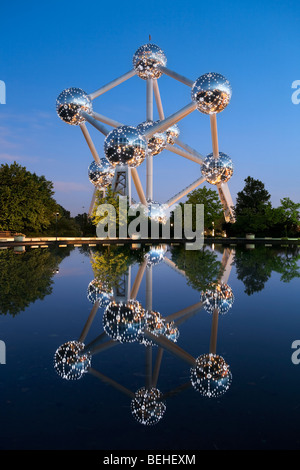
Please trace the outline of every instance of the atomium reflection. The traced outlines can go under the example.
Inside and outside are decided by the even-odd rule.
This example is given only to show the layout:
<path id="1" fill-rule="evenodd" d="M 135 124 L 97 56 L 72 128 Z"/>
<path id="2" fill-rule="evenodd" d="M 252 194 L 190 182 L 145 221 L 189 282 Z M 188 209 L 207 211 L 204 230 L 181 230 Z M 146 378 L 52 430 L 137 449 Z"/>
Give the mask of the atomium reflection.
<path id="1" fill-rule="evenodd" d="M 152 246 L 149 251 L 145 253 L 144 257 L 147 261 L 147 266 L 153 266 L 157 265 L 161 262 L 162 262 L 164 258 L 167 251 L 166 247 L 162 245 L 158 246 Z"/>
<path id="2" fill-rule="evenodd" d="M 69 341 L 58 348 L 55 353 L 54 360 L 54 367 L 59 376 L 67 380 L 77 380 L 82 378 L 83 374 L 87 372 L 89 367 L 91 366 L 91 356 L 88 352 L 82 353 L 85 347 L 83 343 L 76 341 Z"/>
<path id="3" fill-rule="evenodd" d="M 165 321 L 159 312 L 153 310 L 145 312 L 145 324 L 143 330 L 138 337 L 138 341 L 142 344 L 146 346 L 158 346 L 155 342 L 145 336 L 145 331 L 147 330 L 155 336 L 164 335 L 166 330 Z"/>
<path id="4" fill-rule="evenodd" d="M 141 304 L 135 300 L 130 300 L 125 303 L 121 302 L 118 303 L 114 301 L 109 304 L 106 309 L 103 316 L 103 327 L 106 334 L 114 340 L 123 343 L 130 343 L 138 340 L 138 336 L 142 333 L 145 323 L 145 312 Z"/>
<path id="5" fill-rule="evenodd" d="M 167 143 L 167 136 L 166 132 L 157 132 L 152 135 L 147 141 L 148 149 L 148 154 L 152 155 L 153 156 L 157 155 L 161 152 L 162 152 L 165 147 Z M 152 127 L 155 124 L 159 122 L 159 121 L 154 122 L 152 121 L 145 121 L 137 126 L 137 130 L 143 135 L 144 135 L 145 131 Z"/>
<path id="6" fill-rule="evenodd" d="M 196 358 L 196 364 L 194 368 L 191 368 L 191 381 L 193 388 L 203 396 L 210 398 L 215 398 L 223 395 L 229 388 L 232 382 L 232 375 L 229 367 L 222 356 L 214 354 L 205 354 Z"/>
<path id="7" fill-rule="evenodd" d="M 231 288 L 228 284 L 222 283 L 212 283 L 209 288 L 205 291 L 201 292 L 201 301 L 204 303 L 203 308 L 208 312 L 212 314 L 216 308 L 221 315 L 225 314 L 229 311 L 232 306 L 234 302 L 234 296 Z"/>
<path id="8" fill-rule="evenodd" d="M 97 300 L 99 303 L 99 307 L 107 307 L 112 300 L 113 294 L 113 290 L 105 283 L 101 281 L 96 278 L 89 283 L 87 291 L 87 296 L 88 300 L 94 304 Z"/>
<path id="9" fill-rule="evenodd" d="M 163 417 L 165 413 L 166 409 L 166 405 L 163 399 L 163 395 L 158 389 L 154 388 L 147 389 L 144 387 L 135 392 L 135 396 L 131 402 L 131 411 L 133 416 L 138 423 L 148 426 L 157 424 Z"/>
<path id="10" fill-rule="evenodd" d="M 78 125 L 86 120 L 81 116 L 81 111 L 84 111 L 88 113 L 92 112 L 92 103 L 89 97 L 86 92 L 79 88 L 68 88 L 60 93 L 56 101 L 56 110 L 59 117 L 65 122 L 71 125 Z"/>
<path id="11" fill-rule="evenodd" d="M 135 53 L 133 57 L 133 66 L 136 73 L 139 77 L 145 80 L 150 79 L 158 79 L 162 74 L 159 68 L 161 66 L 166 66 L 167 60 L 165 55 L 161 48 L 154 44 L 146 44 L 139 47 Z"/>
<path id="12" fill-rule="evenodd" d="M 106 158 L 100 158 L 100 164 L 98 164 L 94 161 L 89 165 L 88 170 L 88 176 L 91 183 L 96 187 L 100 189 L 104 189 L 111 184 L 114 176 L 115 171 L 113 167 Z"/>
<path id="13" fill-rule="evenodd" d="M 212 152 L 207 156 L 204 161 L 201 168 L 202 175 L 205 177 L 207 182 L 214 185 L 225 183 L 229 181 L 233 174 L 233 164 L 231 158 L 227 155 L 219 151 L 219 156 L 215 158 Z"/>
<path id="14" fill-rule="evenodd" d="M 117 165 L 123 165 L 127 164 L 131 167 L 136 167 L 140 165 L 145 158 L 147 149 L 147 143 L 145 139 L 135 127 L 129 126 L 121 126 L 114 129 L 106 136 L 104 143 L 104 151 L 107 158 L 114 167 Z"/>
<path id="15" fill-rule="evenodd" d="M 191 95 L 192 93 L 192 100 L 197 103 L 197 109 L 204 114 L 214 114 L 223 111 L 229 103 L 231 98 L 232 92 L 231 86 L 228 80 L 223 75 L 216 73 L 206 73 L 198 78 L 193 85 Z"/>

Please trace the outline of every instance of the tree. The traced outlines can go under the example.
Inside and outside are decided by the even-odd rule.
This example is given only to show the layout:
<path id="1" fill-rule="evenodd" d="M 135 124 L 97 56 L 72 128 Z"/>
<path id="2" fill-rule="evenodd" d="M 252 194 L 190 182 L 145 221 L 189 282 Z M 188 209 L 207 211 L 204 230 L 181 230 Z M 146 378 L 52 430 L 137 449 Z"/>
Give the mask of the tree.
<path id="1" fill-rule="evenodd" d="M 104 223 L 108 225 L 108 231 L 110 223 L 111 224 L 116 227 L 116 237 L 119 233 L 119 228 L 120 224 L 128 224 L 128 199 L 127 202 L 127 209 L 126 214 L 120 211 L 119 199 L 120 195 L 112 190 L 109 186 L 104 197 L 102 191 L 97 191 L 96 199 L 95 204 L 91 218 L 93 224 L 97 226 L 100 223 Z M 107 212 L 103 214 L 99 215 L 98 208 L 103 204 L 109 205 L 113 208 L 112 211 Z"/>
<path id="2" fill-rule="evenodd" d="M 285 228 L 285 234 L 287 237 L 288 232 L 295 233 L 299 231 L 300 209 L 300 203 L 294 203 L 290 198 L 286 197 L 280 200 L 281 205 L 278 207 L 281 212 L 282 216 L 282 222 Z"/>
<path id="3" fill-rule="evenodd" d="M 15 162 L 10 165 L 6 164 L 2 164 L 0 168 L 0 205 L 1 209 L 0 216 L 0 229 L 5 230 L 23 232 L 29 234 L 42 231 L 49 227 L 55 216 L 54 215 L 58 210 L 58 206 L 54 198 L 53 183 L 49 181 L 43 176 L 38 176 L 34 173 L 31 173 Z"/>

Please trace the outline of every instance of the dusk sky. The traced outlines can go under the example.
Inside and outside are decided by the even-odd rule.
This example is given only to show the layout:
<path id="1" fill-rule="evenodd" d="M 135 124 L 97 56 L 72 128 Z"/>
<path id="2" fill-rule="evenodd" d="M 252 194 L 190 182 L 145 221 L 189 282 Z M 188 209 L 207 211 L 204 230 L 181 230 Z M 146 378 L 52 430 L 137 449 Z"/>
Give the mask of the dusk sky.
<path id="1" fill-rule="evenodd" d="M 263 181 L 272 196 L 272 205 L 278 206 L 281 198 L 287 196 L 299 203 L 300 137 L 300 106 L 292 103 L 292 83 L 300 78 L 300 0 L 228 1 L 129 1 L 65 1 L 39 2 L 32 0 L 25 2 L 17 1 L 1 4 L 0 55 L 0 79 L 6 83 L 6 105 L 0 105 L 0 163 L 11 163 L 15 160 L 29 170 L 54 182 L 56 200 L 74 215 L 88 210 L 93 190 L 87 175 L 87 168 L 93 159 L 79 128 L 65 124 L 56 116 L 55 101 L 61 90 L 70 87 L 79 87 L 90 93 L 131 69 L 133 55 L 140 45 L 147 43 L 150 33 L 153 42 L 163 49 L 167 57 L 167 67 L 193 80 L 207 72 L 217 72 L 226 76 L 232 85 L 233 92 L 230 104 L 218 117 L 219 149 L 232 158 L 236 170 L 229 184 L 234 201 L 248 175 Z M 138 77 L 134 77 L 93 101 L 94 110 L 123 123 L 135 126 L 146 119 L 146 82 Z M 154 158 L 154 200 L 163 202 L 200 177 L 200 166 L 170 152 L 165 151 Z M 212 151 L 209 117 L 196 110 L 180 122 L 180 139 L 204 155 Z M 158 81 L 165 114 L 170 115 L 191 101 L 189 87 L 163 75 Z M 104 156 L 103 149 L 104 136 L 88 125 L 100 156 Z M 141 180 L 145 182 L 145 161 L 138 169 Z M 155 107 L 154 119 L 159 119 Z"/>

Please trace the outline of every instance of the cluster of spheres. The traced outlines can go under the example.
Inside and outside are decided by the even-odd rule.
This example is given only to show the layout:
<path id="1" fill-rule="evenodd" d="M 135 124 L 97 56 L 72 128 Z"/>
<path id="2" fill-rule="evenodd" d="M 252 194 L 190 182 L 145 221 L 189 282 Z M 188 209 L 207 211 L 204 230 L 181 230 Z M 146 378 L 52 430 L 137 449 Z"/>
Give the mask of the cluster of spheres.
<path id="1" fill-rule="evenodd" d="M 163 399 L 162 393 L 157 389 L 153 387 L 149 389 L 143 387 L 136 392 L 135 396 L 131 402 L 131 411 L 133 416 L 138 423 L 149 426 L 150 425 L 155 425 L 161 420 L 165 413 L 166 409 L 166 405 Z"/>
<path id="2" fill-rule="evenodd" d="M 69 341 L 58 348 L 55 353 L 54 360 L 54 367 L 59 376 L 67 380 L 77 380 L 81 378 L 85 372 L 86 373 L 91 366 L 91 355 L 87 352 L 83 352 L 85 346 L 83 343 L 76 341 Z"/>
<path id="3" fill-rule="evenodd" d="M 205 291 L 201 293 L 201 300 L 204 304 L 203 307 L 207 312 L 212 313 L 217 309 L 219 314 L 223 315 L 227 313 L 231 309 L 234 302 L 234 297 L 233 292 L 231 288 L 228 284 L 224 283 L 212 283 L 209 288 Z"/>
<path id="4" fill-rule="evenodd" d="M 201 170 L 202 174 L 206 179 L 207 182 L 214 185 L 222 184 L 228 182 L 233 174 L 233 164 L 231 158 L 227 155 L 221 152 L 220 151 L 218 157 L 214 157 L 213 153 L 209 154 L 205 159 L 202 165 Z"/>
<path id="5" fill-rule="evenodd" d="M 196 359 L 195 367 L 191 368 L 191 381 L 193 388 L 203 396 L 210 398 L 215 398 L 223 395 L 229 388 L 232 382 L 232 375 L 229 367 L 222 356 L 214 354 L 204 354 Z"/>
<path id="6" fill-rule="evenodd" d="M 88 170 L 88 176 L 90 181 L 96 188 L 100 189 L 104 189 L 111 184 L 114 176 L 115 171 L 113 167 L 106 158 L 100 158 L 100 164 L 98 164 L 94 161 L 89 165 Z"/>
<path id="7" fill-rule="evenodd" d="M 56 101 L 56 110 L 59 117 L 65 122 L 71 125 L 78 125 L 86 120 L 84 118 L 81 114 L 81 110 L 82 111 L 89 113 L 92 111 L 92 103 L 89 97 L 86 92 L 79 88 L 68 88 L 60 93 Z"/>
<path id="8" fill-rule="evenodd" d="M 232 91 L 229 81 L 222 75 L 218 73 L 206 73 L 198 78 L 193 85 L 191 93 L 192 99 L 197 105 L 197 109 L 204 114 L 213 114 L 218 113 L 224 110 L 230 102 Z"/>
<path id="9" fill-rule="evenodd" d="M 96 278 L 89 283 L 87 291 L 87 297 L 90 302 L 94 304 L 99 301 L 99 307 L 107 307 L 112 300 L 113 294 L 113 289 L 109 288 L 108 284 L 103 282 Z"/>
<path id="10" fill-rule="evenodd" d="M 179 330 L 174 322 L 166 322 L 160 313 L 152 310 L 153 311 L 145 311 L 145 322 L 144 329 L 138 337 L 138 341 L 146 346 L 154 346 L 158 345 L 147 336 L 146 331 L 155 336 L 159 336 L 162 335 L 171 341 L 177 342 L 179 335 Z"/>
<path id="11" fill-rule="evenodd" d="M 137 167 L 143 162 L 146 156 L 147 148 L 147 143 L 145 139 L 137 128 L 130 126 L 121 126 L 114 129 L 106 136 L 104 143 L 104 150 L 106 157 L 112 166 L 122 165 L 126 164 L 131 167 Z"/>
<path id="12" fill-rule="evenodd" d="M 145 80 L 150 79 L 157 79 L 163 74 L 159 67 L 165 67 L 167 63 L 166 57 L 162 49 L 156 45 L 151 43 L 140 46 L 133 56 L 133 66 L 136 73 L 139 77 Z"/>

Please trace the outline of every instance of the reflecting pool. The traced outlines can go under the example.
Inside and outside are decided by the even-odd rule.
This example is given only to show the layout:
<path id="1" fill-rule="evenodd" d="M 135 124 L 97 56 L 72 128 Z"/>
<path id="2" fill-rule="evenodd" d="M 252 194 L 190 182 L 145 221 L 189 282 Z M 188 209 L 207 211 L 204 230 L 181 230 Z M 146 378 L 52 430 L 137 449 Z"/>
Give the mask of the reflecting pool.
<path id="1" fill-rule="evenodd" d="M 300 417 L 300 355 L 291 345 L 298 339 L 300 349 L 300 317 L 299 304 L 300 252 L 298 247 L 247 246 L 206 246 L 200 251 L 186 251 L 182 245 L 134 246 L 87 246 L 77 247 L 0 249 L 0 339 L 6 347 L 0 368 L 1 449 L 199 450 L 204 449 L 300 449 L 300 435 L 298 421 Z"/>

